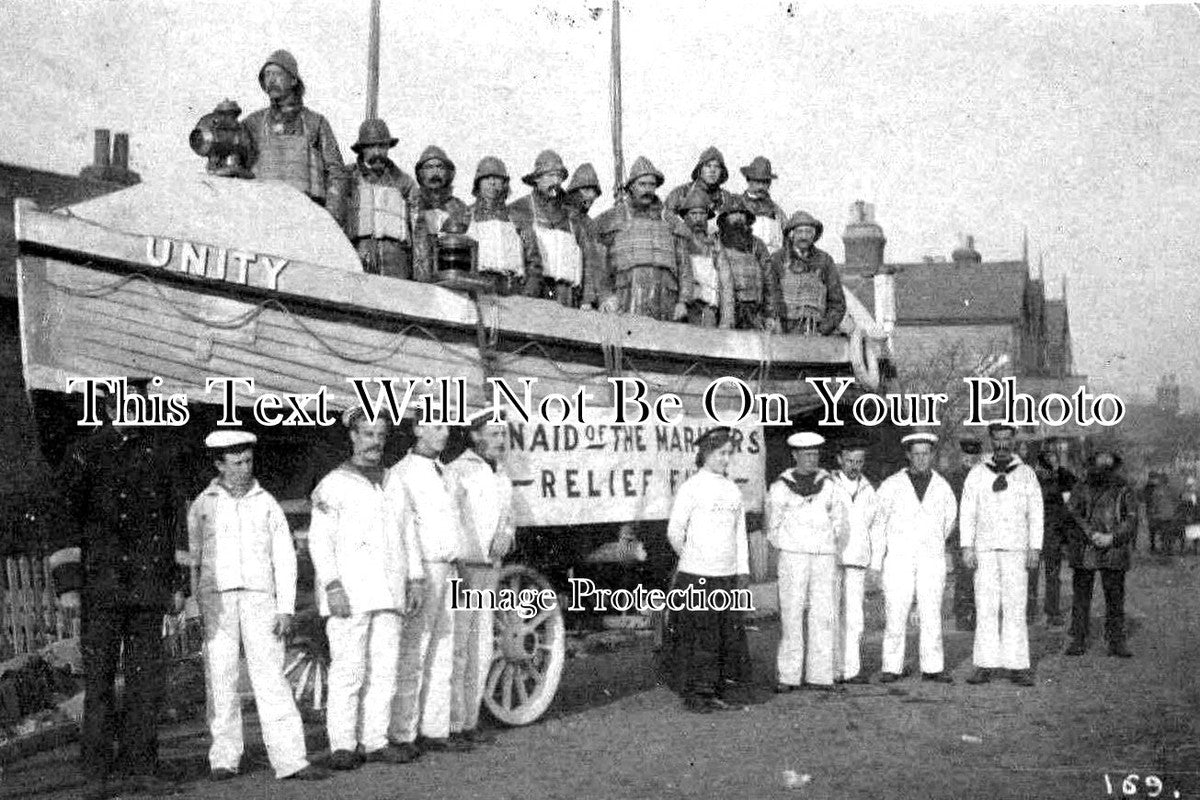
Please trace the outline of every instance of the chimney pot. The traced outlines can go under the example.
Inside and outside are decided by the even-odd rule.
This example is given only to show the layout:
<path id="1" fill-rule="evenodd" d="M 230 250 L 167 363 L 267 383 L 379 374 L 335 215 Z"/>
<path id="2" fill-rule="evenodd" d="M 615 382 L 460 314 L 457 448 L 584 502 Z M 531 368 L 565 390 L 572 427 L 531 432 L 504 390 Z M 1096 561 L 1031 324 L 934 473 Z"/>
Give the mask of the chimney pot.
<path id="1" fill-rule="evenodd" d="M 111 132 L 107 129 L 95 129 L 94 162 L 94 166 L 98 168 L 105 168 L 109 167 L 111 163 L 110 152 L 110 138 Z"/>
<path id="2" fill-rule="evenodd" d="M 128 133 L 117 133 L 113 141 L 112 164 L 115 167 L 122 170 L 127 170 L 129 166 L 129 152 L 130 142 Z"/>

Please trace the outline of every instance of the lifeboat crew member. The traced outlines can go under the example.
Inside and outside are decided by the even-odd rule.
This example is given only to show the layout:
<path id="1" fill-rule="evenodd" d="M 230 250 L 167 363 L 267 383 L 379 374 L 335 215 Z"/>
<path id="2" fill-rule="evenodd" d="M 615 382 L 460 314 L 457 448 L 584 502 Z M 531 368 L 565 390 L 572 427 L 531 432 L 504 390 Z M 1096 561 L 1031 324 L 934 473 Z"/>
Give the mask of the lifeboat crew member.
<path id="1" fill-rule="evenodd" d="M 732 282 L 733 308 L 732 328 L 778 331 L 779 327 L 775 316 L 778 288 L 770 267 L 770 255 L 765 244 L 753 234 L 752 227 L 755 217 L 744 205 L 740 198 L 732 198 L 717 215 L 718 263 L 729 272 Z"/>
<path id="2" fill-rule="evenodd" d="M 566 200 L 562 185 L 569 175 L 560 157 L 554 150 L 545 150 L 536 158 L 533 170 L 521 179 L 532 188 L 530 194 L 515 201 L 509 210 L 525 244 L 527 269 L 530 276 L 541 280 L 541 296 L 571 307 L 579 306 L 587 266 L 584 262 L 585 252 L 590 252 L 587 228 L 580 223 L 577 211 Z"/>
<path id="3" fill-rule="evenodd" d="M 479 273 L 492 281 L 494 292 L 499 295 L 526 294 L 536 297 L 541 282 L 527 278 L 524 244 L 510 215 L 506 202 L 509 192 L 509 177 L 505 164 L 498 157 L 486 156 L 478 163 L 471 194 L 478 199 L 467 210 L 469 225 L 466 233 L 478 242 L 477 267 Z"/>
<path id="4" fill-rule="evenodd" d="M 351 148 L 357 155 L 357 161 L 350 174 L 345 225 L 347 235 L 355 246 L 367 273 L 411 279 L 413 255 L 412 216 L 417 203 L 419 190 L 415 180 L 396 165 L 387 155 L 399 140 L 391 136 L 386 122 L 380 119 L 368 119 L 360 126 L 358 140 Z"/>
<path id="5" fill-rule="evenodd" d="M 313 492 L 309 545 L 315 573 L 319 611 L 325 619 L 331 659 L 328 677 L 327 729 L 331 752 L 330 767 L 339 770 L 356 769 L 366 760 L 400 764 L 411 759 L 408 754 L 389 745 L 388 732 L 395 683 L 402 614 L 414 612 L 421 600 L 423 571 L 417 542 L 407 534 L 402 510 L 384 491 L 384 469 L 380 461 L 391 424 L 382 416 L 372 422 L 355 406 L 341 416 L 348 430 L 353 453 L 349 460 L 326 475 Z"/>
<path id="6" fill-rule="evenodd" d="M 681 203 L 692 189 L 699 189 L 707 195 L 714 214 L 719 215 L 725 206 L 734 196 L 722 187 L 727 182 L 729 175 L 722 153 L 714 146 L 703 151 L 691 173 L 691 181 L 676 187 L 669 193 L 665 201 L 666 210 L 674 214 L 678 214 Z"/>
<path id="7" fill-rule="evenodd" d="M 674 588 L 709 598 L 749 588 L 749 561 L 744 504 L 740 488 L 726 476 L 733 453 L 732 431 L 720 426 L 707 432 L 696 441 L 698 471 L 681 486 L 673 503 L 668 524 L 668 539 L 679 558 Z M 673 613 L 672 640 L 668 646 L 670 682 L 683 696 L 685 709 L 702 713 L 729 707 L 722 697 L 730 685 L 744 682 L 751 672 L 741 612 L 707 602 Z"/>
<path id="8" fill-rule="evenodd" d="M 962 560 L 961 536 L 956 522 L 956 533 L 950 544 L 954 574 L 953 604 L 957 631 L 975 631 L 974 581 L 974 569 L 969 569 Z M 961 504 L 963 486 L 971 469 L 982 460 L 982 443 L 976 438 L 964 438 L 959 440 L 960 458 L 959 465 L 946 476 L 955 494 L 956 501 Z"/>
<path id="9" fill-rule="evenodd" d="M 595 201 L 603 194 L 595 167 L 589 162 L 585 162 L 576 168 L 566 189 L 566 202 L 574 207 L 582 219 L 589 219 L 590 210 Z"/>
<path id="10" fill-rule="evenodd" d="M 597 219 L 597 230 L 601 242 L 606 248 L 606 266 L 600 288 L 603 298 L 602 309 L 642 315 L 661 320 L 681 320 L 687 317 L 693 283 L 688 243 L 691 238 L 690 232 L 675 214 L 666 212 L 655 192 L 666 179 L 647 158 L 641 156 L 633 163 L 626 186 L 626 196 Z"/>
<path id="11" fill-rule="evenodd" d="M 885 631 L 882 644 L 882 684 L 898 681 L 904 671 L 906 627 L 915 596 L 920 624 L 920 667 L 923 680 L 951 684 L 952 678 L 945 672 L 941 622 L 941 606 L 946 570 L 945 545 L 954 528 L 957 506 L 950 484 L 932 468 L 937 435 L 919 431 L 901 438 L 910 465 L 884 480 L 877 493 L 877 509 L 872 525 L 872 570 L 881 571 L 885 603 Z"/>
<path id="12" fill-rule="evenodd" d="M 699 190 L 692 190 L 684 200 L 679 209 L 683 219 L 691 234 L 689 249 L 693 281 L 692 300 L 688 308 L 688 320 L 690 324 L 706 327 L 716 327 L 718 323 L 725 328 L 732 327 L 734 315 L 733 307 L 732 280 L 726 261 L 718 262 L 716 239 L 708 231 L 709 220 L 714 217 L 707 194 Z"/>
<path id="13" fill-rule="evenodd" d="M 515 526 L 512 511 L 513 486 L 503 464 L 509 428 L 503 420 L 492 424 L 492 408 L 475 413 L 470 420 L 470 446 L 447 469 L 451 479 L 452 492 L 462 525 L 463 547 L 459 568 L 462 585 L 468 589 L 495 592 L 502 560 L 511 551 L 515 538 Z M 492 607 L 486 603 L 479 609 L 459 609 L 454 611 L 454 661 L 450 728 L 452 737 L 475 743 L 486 743 L 491 737 L 478 728 L 480 706 L 492 661 L 495 633 Z"/>
<path id="14" fill-rule="evenodd" d="M 253 173 L 257 179 L 282 181 L 303 192 L 316 202 L 326 207 L 336 220 L 341 220 L 344 188 L 344 162 L 331 126 L 323 116 L 303 105 L 305 86 L 299 74 L 296 58 L 287 50 L 278 50 L 267 59 L 259 73 L 259 84 L 270 100 L 269 107 L 250 114 L 242 121 L 254 145 Z"/>
<path id="15" fill-rule="evenodd" d="M 1030 687 L 1034 682 L 1030 666 L 1026 608 L 1028 597 L 1029 570 L 1038 567 L 1043 538 L 1043 498 L 1036 472 L 1015 453 L 1016 427 L 1008 424 L 994 423 L 988 426 L 992 454 L 970 470 L 963 487 L 960 517 L 960 539 L 963 563 L 974 569 L 976 623 L 973 656 L 975 669 L 968 683 L 986 683 L 995 669 L 1007 669 L 1012 682 Z"/>
<path id="16" fill-rule="evenodd" d="M 449 426 L 431 421 L 414 423 L 415 444 L 400 462 L 388 471 L 387 494 L 398 504 L 404 505 L 407 522 L 420 546 L 426 580 L 421 610 L 404 628 L 401 639 L 399 668 L 389 732 L 391 741 L 413 757 L 425 751 L 463 751 L 471 749 L 471 743 L 462 738 L 449 739 L 450 731 L 455 619 L 451 609 L 451 580 L 458 576 L 457 564 L 462 554 L 461 524 L 446 471 L 439 459 L 449 436 Z"/>
<path id="17" fill-rule="evenodd" d="M 198 599 L 205 630 L 204 658 L 207 675 L 210 731 L 213 739 L 209 754 L 211 780 L 219 781 L 236 777 L 244 748 L 241 703 L 238 691 L 240 652 L 244 652 L 269 761 L 278 779 L 316 780 L 329 778 L 330 772 L 307 762 L 303 724 L 284 671 L 285 653 L 284 640 L 292 629 L 298 568 L 291 533 L 284 512 L 273 496 L 261 487 L 253 475 L 255 435 L 246 431 L 218 430 L 204 439 L 218 474 L 192 504 L 187 517 L 192 573 L 192 596 Z"/>
<path id="18" fill-rule="evenodd" d="M 173 608 L 181 610 L 188 581 L 184 486 L 173 451 L 147 429 L 117 424 L 119 392 L 104 391 L 103 410 L 110 422 L 70 447 L 57 476 L 67 521 L 48 543 L 56 548 L 48 559 L 61 608 L 81 612 L 80 647 L 84 669 L 84 706 L 80 735 L 82 770 L 85 780 L 84 797 L 107 797 L 122 791 L 161 791 L 168 788 L 157 758 L 157 727 L 164 686 L 163 616 Z M 146 396 L 148 379 L 126 380 L 126 394 Z M 125 687 L 119 705 L 114 683 L 123 650 Z"/>
<path id="19" fill-rule="evenodd" d="M 783 248 L 783 226 L 787 220 L 786 212 L 770 197 L 771 183 L 779 177 L 773 171 L 770 160 L 762 156 L 756 156 L 749 165 L 739 168 L 747 183 L 747 187 L 741 198 L 745 206 L 754 214 L 753 233 L 764 242 L 771 254 Z"/>
<path id="20" fill-rule="evenodd" d="M 798 432 L 788 438 L 795 466 L 783 472 L 769 489 L 765 522 L 769 543 L 778 550 L 778 586 L 782 632 L 777 655 L 778 693 L 786 693 L 801 687 L 829 691 L 835 687 L 835 636 L 839 605 L 837 591 L 839 554 L 844 550 L 849 534 L 851 500 L 827 472 L 819 467 L 820 450 L 825 438 L 813 432 Z"/>
<path id="21" fill-rule="evenodd" d="M 823 224 L 804 211 L 797 211 L 783 228 L 787 246 L 771 256 L 771 270 L 775 284 L 779 287 L 778 314 L 784 333 L 832 335 L 836 331 L 847 309 L 839 273 L 830 255 L 815 246 L 823 231 Z"/>
<path id="22" fill-rule="evenodd" d="M 437 251 L 436 241 L 445 224 L 452 219 L 465 228 L 467 205 L 453 195 L 453 184 L 456 173 L 455 165 L 440 147 L 431 144 L 423 152 L 416 164 L 414 170 L 419 188 L 417 208 L 414 220 L 414 280 L 431 281 L 438 270 L 434 260 Z"/>
<path id="23" fill-rule="evenodd" d="M 590 215 L 590 210 L 595 202 L 602 194 L 599 178 L 593 165 L 585 162 L 576 168 L 567 187 L 566 194 L 566 202 L 576 210 L 578 223 L 583 227 L 587 242 L 584 257 L 585 270 L 584 270 L 581 307 L 593 309 L 599 305 L 598 286 L 597 282 L 604 270 L 605 255 L 603 246 L 599 242 L 595 220 Z"/>
<path id="24" fill-rule="evenodd" d="M 850 684 L 864 684 L 869 681 L 861 672 L 860 652 L 864 621 L 865 574 L 871 563 L 872 545 L 870 534 L 876 505 L 875 490 L 869 479 L 863 474 L 867 451 L 865 443 L 857 440 L 846 440 L 841 443 L 838 458 L 839 469 L 833 473 L 833 481 L 850 497 L 849 534 L 840 557 L 840 621 L 837 644 L 841 657 L 835 662 L 840 682 Z"/>

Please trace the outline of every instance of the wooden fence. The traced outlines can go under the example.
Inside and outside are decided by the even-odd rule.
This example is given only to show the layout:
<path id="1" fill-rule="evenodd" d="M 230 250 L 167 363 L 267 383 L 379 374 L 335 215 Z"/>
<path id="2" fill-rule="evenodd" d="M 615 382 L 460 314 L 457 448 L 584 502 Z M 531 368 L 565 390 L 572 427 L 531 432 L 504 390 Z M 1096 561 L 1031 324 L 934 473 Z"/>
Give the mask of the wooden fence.
<path id="1" fill-rule="evenodd" d="M 35 652 L 49 643 L 80 635 L 78 611 L 64 612 L 58 608 L 49 569 L 45 559 L 26 556 L 5 558 L 3 572 L 0 577 L 0 661 L 18 655 Z"/>

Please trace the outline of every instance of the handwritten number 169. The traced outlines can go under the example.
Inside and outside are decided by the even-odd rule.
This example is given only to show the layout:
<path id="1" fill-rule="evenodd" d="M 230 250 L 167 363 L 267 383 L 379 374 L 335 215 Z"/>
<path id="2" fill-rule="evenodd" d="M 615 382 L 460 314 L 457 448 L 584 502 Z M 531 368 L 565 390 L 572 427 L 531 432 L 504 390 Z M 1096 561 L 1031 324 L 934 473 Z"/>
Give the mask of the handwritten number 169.
<path id="1" fill-rule="evenodd" d="M 1164 788 L 1161 778 L 1155 775 L 1147 775 L 1143 780 L 1138 774 L 1130 774 L 1121 779 L 1120 792 L 1122 796 L 1137 796 L 1139 789 L 1139 781 L 1142 781 L 1148 797 L 1155 798 L 1160 796 Z M 1112 778 L 1106 773 L 1104 779 L 1108 795 L 1115 795 L 1115 789 Z"/>

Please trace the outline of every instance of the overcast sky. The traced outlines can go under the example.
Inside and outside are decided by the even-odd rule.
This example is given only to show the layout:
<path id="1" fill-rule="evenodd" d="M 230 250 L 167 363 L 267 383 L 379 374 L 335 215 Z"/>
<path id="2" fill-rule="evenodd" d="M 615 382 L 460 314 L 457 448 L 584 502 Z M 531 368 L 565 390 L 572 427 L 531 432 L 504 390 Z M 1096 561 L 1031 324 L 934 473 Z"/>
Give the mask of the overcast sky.
<path id="1" fill-rule="evenodd" d="M 823 7 L 783 0 L 624 1 L 623 24 L 626 164 L 644 153 L 668 176 L 669 187 L 685 180 L 702 148 L 716 143 L 731 166 L 733 191 L 744 186 L 737 167 L 764 153 L 781 176 L 773 193 L 789 212 L 803 207 L 826 222 L 824 247 L 841 260 L 841 233 L 856 198 L 874 202 L 891 262 L 948 254 L 970 232 L 986 261 L 1020 257 L 1022 229 L 1029 231 L 1031 260 L 1044 253 L 1046 281 L 1056 290 L 1067 276 L 1077 367 L 1099 388 L 1147 394 L 1163 372 L 1177 372 L 1184 384 L 1200 388 L 1200 263 L 1200 192 L 1196 188 L 1200 113 L 1200 14 L 1190 5 L 1126 8 L 1107 6 Z M 131 132 L 133 167 L 148 181 L 202 172 L 186 138 L 197 118 L 230 96 L 248 113 L 266 103 L 255 78 L 267 53 L 284 46 L 297 56 L 310 106 L 328 116 L 347 156 L 364 112 L 367 0 L 271 2 L 82 0 L 29 2 L 1 0 L 0 160 L 74 173 L 91 158 L 93 127 Z M 571 167 L 593 161 L 607 186 L 613 173 L 608 104 L 609 1 L 383 0 L 380 111 L 401 141 L 393 156 L 408 170 L 426 144 L 437 143 L 456 161 L 464 194 L 479 157 L 498 154 L 516 177 L 528 171 L 539 149 L 555 147 Z"/>

